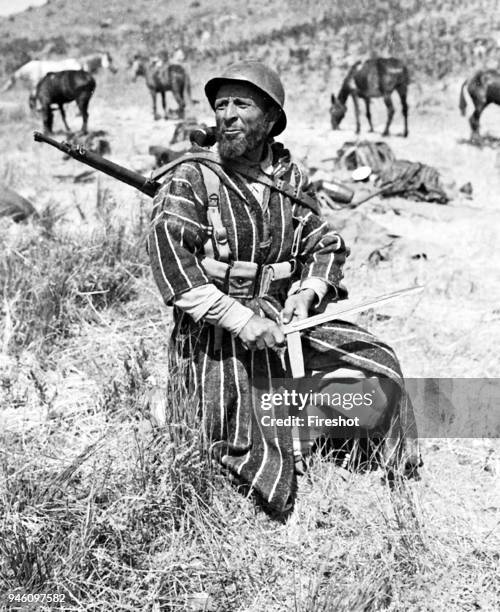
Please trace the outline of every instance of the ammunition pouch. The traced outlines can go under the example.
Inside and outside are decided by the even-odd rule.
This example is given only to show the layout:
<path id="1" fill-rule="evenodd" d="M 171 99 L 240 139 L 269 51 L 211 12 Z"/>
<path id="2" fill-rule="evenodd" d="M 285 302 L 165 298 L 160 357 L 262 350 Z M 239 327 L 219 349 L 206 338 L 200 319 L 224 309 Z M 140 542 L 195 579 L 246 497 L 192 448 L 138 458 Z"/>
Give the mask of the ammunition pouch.
<path id="1" fill-rule="evenodd" d="M 287 292 L 291 283 L 291 279 L 294 274 L 296 266 L 295 260 L 265 265 L 259 265 L 253 262 L 237 261 L 230 263 L 222 262 L 206 256 L 201 262 L 201 266 L 212 281 L 222 291 L 233 298 L 246 299 L 251 299 L 268 295 L 279 295 Z"/>

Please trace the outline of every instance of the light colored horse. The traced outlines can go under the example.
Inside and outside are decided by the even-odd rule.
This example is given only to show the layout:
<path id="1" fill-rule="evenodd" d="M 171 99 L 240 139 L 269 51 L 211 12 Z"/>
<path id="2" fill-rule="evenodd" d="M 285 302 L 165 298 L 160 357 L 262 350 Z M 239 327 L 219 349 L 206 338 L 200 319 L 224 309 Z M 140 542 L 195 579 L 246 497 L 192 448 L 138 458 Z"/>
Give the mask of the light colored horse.
<path id="1" fill-rule="evenodd" d="M 111 55 L 107 52 L 102 52 L 84 56 L 78 59 L 74 58 L 70 58 L 61 60 L 31 60 L 22 66 L 14 72 L 0 91 L 5 92 L 12 88 L 18 81 L 23 83 L 30 91 L 30 97 L 36 94 L 36 87 L 43 77 L 50 72 L 60 72 L 66 70 L 84 70 L 90 74 L 94 74 L 98 72 L 100 68 L 108 69 L 114 73 L 118 70 L 114 65 Z"/>
<path id="2" fill-rule="evenodd" d="M 30 91 L 30 95 L 36 94 L 36 86 L 44 76 L 50 72 L 59 72 L 65 70 L 82 70 L 81 61 L 72 58 L 63 60 L 31 60 L 16 70 L 2 88 L 1 92 L 7 91 L 13 87 L 18 80 L 25 85 Z"/>
<path id="3" fill-rule="evenodd" d="M 109 69 L 112 73 L 116 73 L 118 69 L 114 64 L 112 57 L 109 52 L 102 52 L 88 55 L 79 58 L 81 65 L 81 69 L 82 69 L 91 74 L 96 74 L 101 69 Z"/>

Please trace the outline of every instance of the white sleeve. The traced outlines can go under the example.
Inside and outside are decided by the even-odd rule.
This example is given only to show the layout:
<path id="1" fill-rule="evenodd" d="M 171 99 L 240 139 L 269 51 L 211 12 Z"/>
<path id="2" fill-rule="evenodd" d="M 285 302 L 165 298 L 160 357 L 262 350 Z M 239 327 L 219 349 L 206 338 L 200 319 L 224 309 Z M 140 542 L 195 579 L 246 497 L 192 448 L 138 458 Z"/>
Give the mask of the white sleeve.
<path id="1" fill-rule="evenodd" d="M 318 277 L 310 277 L 302 281 L 298 280 L 293 283 L 288 292 L 288 296 L 293 295 L 304 289 L 312 289 L 315 293 L 317 297 L 317 301 L 315 305 L 316 309 L 320 305 L 330 288 L 328 284 L 322 279 Z"/>
<path id="2" fill-rule="evenodd" d="M 192 289 L 184 293 L 174 300 L 174 304 L 179 308 L 188 314 L 197 322 L 203 319 L 211 324 L 219 326 L 237 335 L 253 315 L 253 311 L 239 303 L 239 302 L 225 294 L 212 284 L 206 284 Z"/>

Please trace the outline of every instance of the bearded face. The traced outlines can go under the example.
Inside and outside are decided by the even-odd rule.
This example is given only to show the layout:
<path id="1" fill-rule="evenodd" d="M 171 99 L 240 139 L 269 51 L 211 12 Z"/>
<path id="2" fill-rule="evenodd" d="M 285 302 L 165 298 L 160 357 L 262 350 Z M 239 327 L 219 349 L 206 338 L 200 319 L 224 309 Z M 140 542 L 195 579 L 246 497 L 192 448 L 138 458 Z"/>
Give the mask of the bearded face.
<path id="1" fill-rule="evenodd" d="M 224 125 L 222 121 L 218 121 L 216 125 L 217 129 L 216 136 L 219 146 L 219 152 L 222 158 L 233 158 L 245 156 L 245 154 L 254 150 L 266 142 L 268 133 L 267 127 L 265 123 L 260 121 L 252 122 L 247 122 L 246 125 L 238 129 L 228 128 Z"/>
<path id="2" fill-rule="evenodd" d="M 216 136 L 221 157 L 229 159 L 245 156 L 250 156 L 265 144 L 276 119 L 276 112 L 270 109 L 270 105 L 265 96 L 252 86 L 244 83 L 227 83 L 220 87 L 215 101 L 216 129 Z"/>

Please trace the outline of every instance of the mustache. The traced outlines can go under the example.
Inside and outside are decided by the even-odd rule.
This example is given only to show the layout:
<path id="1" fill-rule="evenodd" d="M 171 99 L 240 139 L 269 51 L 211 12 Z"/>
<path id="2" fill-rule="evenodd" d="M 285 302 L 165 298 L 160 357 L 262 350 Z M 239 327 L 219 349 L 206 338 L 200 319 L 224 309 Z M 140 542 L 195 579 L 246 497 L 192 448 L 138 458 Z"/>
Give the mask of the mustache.
<path id="1" fill-rule="evenodd" d="M 217 133 L 222 134 L 233 131 L 237 131 L 243 134 L 245 134 L 249 131 L 245 129 L 246 128 L 240 126 L 226 125 L 220 125 L 222 126 L 217 126 L 216 131 Z"/>

